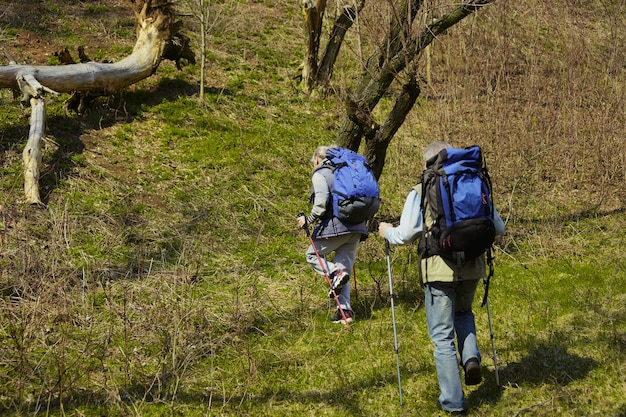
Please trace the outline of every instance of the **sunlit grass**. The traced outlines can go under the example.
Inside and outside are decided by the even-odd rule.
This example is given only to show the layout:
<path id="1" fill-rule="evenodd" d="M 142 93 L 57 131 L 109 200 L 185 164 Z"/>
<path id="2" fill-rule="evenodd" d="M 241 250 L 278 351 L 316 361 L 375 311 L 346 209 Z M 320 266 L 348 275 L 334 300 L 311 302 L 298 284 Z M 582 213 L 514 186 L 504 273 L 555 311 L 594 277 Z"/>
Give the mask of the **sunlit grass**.
<path id="1" fill-rule="evenodd" d="M 28 114 L 5 91 L 0 108 L 1 253 L 0 260 L 0 406 L 7 415 L 159 416 L 166 414 L 192 416 L 429 416 L 436 415 L 437 381 L 416 269 L 417 247 L 394 248 L 391 254 L 403 397 L 400 407 L 384 243 L 374 232 L 361 244 L 351 287 L 356 320 L 349 331 L 328 321 L 335 304 L 327 298 L 325 278 L 314 274 L 303 258 L 309 241 L 295 223 L 296 213 L 309 208 L 310 156 L 316 145 L 333 143 L 343 109 L 336 97 L 313 99 L 299 94 L 291 77 L 303 52 L 297 48 L 300 19 L 296 6 L 254 2 L 266 12 L 267 24 L 257 15 L 237 21 L 238 9 L 251 4 L 239 1 L 228 16 L 232 29 L 214 32 L 206 103 L 197 101 L 197 67 L 179 70 L 164 62 L 155 75 L 113 98 L 99 98 L 85 116 L 64 115 L 61 98 L 50 98 L 42 175 L 47 210 L 22 205 L 21 151 L 28 135 Z M 557 47 L 545 31 L 536 41 L 530 29 L 547 20 L 522 19 L 508 6 L 476 19 L 471 46 L 455 32 L 435 46 L 435 84 L 424 88 L 422 98 L 390 146 L 381 183 L 383 198 L 380 219 L 397 220 L 407 193 L 417 181 L 422 167 L 421 150 L 432 139 L 447 139 L 460 146 L 475 143 L 482 145 L 494 180 L 498 208 L 507 222 L 508 233 L 497 241 L 495 273 L 489 293 L 501 388 L 497 387 L 486 308 L 480 307 L 481 289 L 475 305 L 485 382 L 466 389 L 472 416 L 624 416 L 626 265 L 623 260 L 626 216 L 619 200 L 624 191 L 617 162 L 623 155 L 623 119 L 619 73 L 596 67 L 590 55 L 577 85 L 589 85 L 597 72 L 606 77 L 593 88 L 562 95 L 565 80 L 551 78 L 557 63 L 540 61 L 531 53 L 544 41 L 546 57 Z M 482 28 L 498 31 L 507 11 L 517 16 L 514 35 L 482 36 Z M 603 39 L 589 39 L 588 51 L 603 56 Z M 338 68 L 337 82 L 348 87 L 355 76 Z M 585 121 L 585 130 L 571 130 L 562 118 Z M 87 14 L 103 20 L 101 6 L 87 5 Z M 574 66 L 574 49 L 558 55 Z M 112 51 L 126 56 L 130 47 L 118 44 Z M 525 3 L 525 12 L 543 10 Z M 525 40 L 521 50 L 512 38 Z M 558 73 L 575 78 L 574 71 Z"/>

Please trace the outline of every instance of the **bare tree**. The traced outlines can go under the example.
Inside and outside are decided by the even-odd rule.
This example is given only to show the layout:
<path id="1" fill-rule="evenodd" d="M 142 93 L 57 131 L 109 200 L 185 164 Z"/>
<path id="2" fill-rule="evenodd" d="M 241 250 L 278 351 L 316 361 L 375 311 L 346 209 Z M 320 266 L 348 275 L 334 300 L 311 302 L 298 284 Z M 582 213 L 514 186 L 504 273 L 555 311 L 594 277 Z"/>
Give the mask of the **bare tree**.
<path id="1" fill-rule="evenodd" d="M 494 2 L 496 0 L 469 0 L 465 2 L 447 5 L 443 2 L 420 0 L 388 0 L 384 3 L 376 3 L 377 8 L 386 5 L 387 11 L 383 15 L 388 17 L 388 22 L 378 23 L 382 27 L 386 27 L 384 34 L 374 47 L 374 51 L 363 64 L 363 70 L 355 86 L 345 97 L 346 113 L 337 135 L 337 144 L 357 151 L 364 139 L 364 153 L 372 165 L 378 179 L 382 173 L 387 149 L 393 137 L 404 122 L 420 94 L 420 79 L 419 64 L 427 47 L 439 36 L 471 14 Z M 307 20 L 307 27 L 311 27 L 308 37 L 308 62 L 316 62 L 311 56 L 319 46 L 319 34 L 312 29 L 321 28 L 321 23 L 317 23 L 316 18 L 323 19 L 316 7 L 318 2 L 308 9 Z M 392 94 L 394 104 L 381 123 L 372 114 L 383 96 Z M 331 71 L 309 64 L 309 69 L 314 72 L 313 81 L 306 81 L 309 86 L 324 85 L 330 78 Z M 338 51 L 339 47 L 345 36 L 345 31 L 337 36 L 334 28 L 328 44 Z M 364 0 L 359 2 L 349 20 L 342 22 L 355 22 L 364 5 Z M 400 84 L 401 88 L 391 92 L 393 82 Z M 335 24 L 335 28 L 339 26 L 340 17 Z M 437 17 L 433 12 L 437 5 Z M 334 65 L 334 59 L 328 63 Z"/>
<path id="2" fill-rule="evenodd" d="M 212 29 L 218 21 L 220 12 L 210 0 L 180 0 L 180 4 L 185 14 L 194 18 L 199 25 L 201 57 L 200 64 L 200 90 L 199 95 L 201 100 L 204 101 L 206 80 L 205 71 L 207 59 L 208 38 Z"/>
<path id="3" fill-rule="evenodd" d="M 31 115 L 29 139 L 23 151 L 24 171 L 24 190 L 27 202 L 34 204 L 41 204 L 38 184 L 41 164 L 41 143 L 45 130 L 45 102 L 43 98 L 46 93 L 56 95 L 61 93 L 102 94 L 106 95 L 122 89 L 152 75 L 156 70 L 166 52 L 167 57 L 179 57 L 187 45 L 172 43 L 172 39 L 176 39 L 182 26 L 181 22 L 175 20 L 173 10 L 170 2 L 159 0 L 127 0 L 137 19 L 136 33 L 137 38 L 132 54 L 119 62 L 113 63 L 83 62 L 75 64 L 58 66 L 39 66 L 19 65 L 9 56 L 9 65 L 0 67 L 0 88 L 9 88 L 21 95 L 21 102 L 31 105 Z"/>
<path id="4" fill-rule="evenodd" d="M 320 60 L 319 52 L 323 27 L 323 22 L 327 4 L 326 0 L 303 0 L 301 4 L 305 20 L 307 43 L 307 56 L 302 65 L 302 89 L 310 94 L 314 89 L 327 90 L 339 52 L 347 32 L 352 27 L 364 5 L 366 0 L 355 0 L 352 5 L 343 7 L 339 16 L 335 21 L 323 54 Z"/>

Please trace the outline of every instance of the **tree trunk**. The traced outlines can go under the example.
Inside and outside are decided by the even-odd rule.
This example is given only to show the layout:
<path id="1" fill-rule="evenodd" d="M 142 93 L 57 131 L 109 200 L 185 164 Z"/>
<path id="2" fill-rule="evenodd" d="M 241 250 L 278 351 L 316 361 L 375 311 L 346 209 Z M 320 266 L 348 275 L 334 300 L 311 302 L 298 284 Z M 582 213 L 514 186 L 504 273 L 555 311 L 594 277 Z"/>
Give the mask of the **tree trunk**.
<path id="1" fill-rule="evenodd" d="M 387 50 L 369 58 L 366 70 L 362 74 L 355 90 L 347 100 L 347 113 L 340 126 L 336 141 L 338 145 L 357 151 L 365 138 L 365 155 L 369 160 L 378 179 L 382 173 L 387 148 L 392 138 L 412 108 L 419 94 L 419 89 L 412 73 L 409 77 L 410 81 L 405 85 L 388 117 L 383 129 L 375 122 L 371 114 L 398 74 L 416 67 L 422 51 L 439 35 L 469 15 L 496 0 L 476 0 L 459 6 L 421 31 L 419 36 L 410 36 L 412 21 L 422 4 L 422 0 L 410 0 L 405 6 L 410 7 L 410 14 L 397 13 L 400 24 L 393 25 L 385 43 Z"/>
<path id="2" fill-rule="evenodd" d="M 321 33 L 322 29 L 323 17 L 326 7 L 326 0 L 303 0 L 302 4 L 305 18 L 305 23 L 307 39 L 307 56 L 306 60 L 303 64 L 302 75 L 302 87 L 304 91 L 311 92 L 315 86 L 316 82 L 316 77 L 318 70 L 318 57 Z"/>
<path id="3" fill-rule="evenodd" d="M 315 74 L 314 87 L 320 87 L 326 90 L 328 86 L 343 41 L 347 32 L 353 25 L 359 13 L 365 4 L 365 0 L 361 0 L 356 8 L 345 7 L 342 13 L 335 23 L 319 68 Z"/>
<path id="4" fill-rule="evenodd" d="M 326 91 L 342 44 L 347 31 L 351 28 L 365 4 L 366 0 L 358 0 L 353 7 L 344 7 L 342 12 L 335 22 L 332 30 L 323 56 L 320 63 L 319 54 L 323 19 L 326 8 L 326 0 L 303 0 L 302 3 L 305 21 L 307 45 L 307 58 L 302 65 L 302 80 L 301 87 L 304 92 L 311 93 L 318 88 Z"/>
<path id="5" fill-rule="evenodd" d="M 146 78 L 155 72 L 160 62 L 165 45 L 172 36 L 176 34 L 180 24 L 172 19 L 174 14 L 169 3 L 161 3 L 151 0 L 128 0 L 137 18 L 137 40 L 131 55 L 116 63 L 103 63 L 91 62 L 59 66 L 39 66 L 17 65 L 12 62 L 7 66 L 0 66 L 0 88 L 8 88 L 21 91 L 23 103 L 30 103 L 32 108 L 30 133 L 28 142 L 23 152 L 24 168 L 24 189 L 27 202 L 34 204 L 41 204 L 38 186 L 41 158 L 41 140 L 45 132 L 45 105 L 42 98 L 46 92 L 55 94 L 79 92 L 84 93 L 95 92 L 99 94 L 110 94 Z"/>
<path id="6" fill-rule="evenodd" d="M 377 130 L 375 135 L 369 140 L 365 140 L 365 148 L 363 153 L 368 159 L 372 166 L 375 177 L 380 179 L 384 166 L 387 148 L 395 135 L 404 122 L 408 114 L 412 109 L 421 91 L 415 77 L 411 77 L 408 83 L 404 85 L 401 93 L 397 98 L 393 108 L 390 112 L 387 119 L 383 125 Z"/>

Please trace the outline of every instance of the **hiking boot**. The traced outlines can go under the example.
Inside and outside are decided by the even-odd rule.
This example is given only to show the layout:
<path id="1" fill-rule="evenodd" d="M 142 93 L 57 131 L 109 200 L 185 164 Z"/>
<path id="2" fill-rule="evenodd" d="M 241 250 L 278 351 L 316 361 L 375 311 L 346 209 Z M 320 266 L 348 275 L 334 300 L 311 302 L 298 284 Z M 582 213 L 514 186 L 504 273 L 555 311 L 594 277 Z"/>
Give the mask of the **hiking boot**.
<path id="1" fill-rule="evenodd" d="M 331 282 L 331 287 L 328 294 L 329 298 L 334 298 L 333 292 L 336 293 L 340 291 L 343 287 L 349 280 L 349 274 L 342 269 L 335 273 Z"/>
<path id="2" fill-rule="evenodd" d="M 482 380 L 480 362 L 475 358 L 471 358 L 466 362 L 464 366 L 465 372 L 465 384 L 469 386 L 470 385 L 476 385 L 480 384 Z"/>
<path id="3" fill-rule="evenodd" d="M 353 312 L 350 310 L 344 309 L 345 321 L 344 320 L 340 310 L 338 309 L 337 309 L 335 314 L 332 316 L 331 321 L 336 324 L 345 324 L 353 322 Z"/>

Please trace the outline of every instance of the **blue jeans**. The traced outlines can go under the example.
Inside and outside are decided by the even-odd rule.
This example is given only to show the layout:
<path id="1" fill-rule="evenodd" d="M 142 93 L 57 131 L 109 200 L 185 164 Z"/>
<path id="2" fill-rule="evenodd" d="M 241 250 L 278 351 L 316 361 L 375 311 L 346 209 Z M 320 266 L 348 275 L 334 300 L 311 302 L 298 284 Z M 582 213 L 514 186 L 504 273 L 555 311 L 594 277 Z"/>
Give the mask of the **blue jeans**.
<path id="1" fill-rule="evenodd" d="M 440 391 L 439 401 L 443 409 L 447 411 L 464 411 L 467 406 L 462 386 L 456 347 L 455 342 L 455 332 L 462 365 L 472 358 L 481 359 L 476 340 L 476 329 L 474 315 L 471 308 L 477 286 L 478 280 L 468 281 L 427 283 L 425 287 L 425 306 L 429 335 L 434 345 L 434 354 Z"/>

